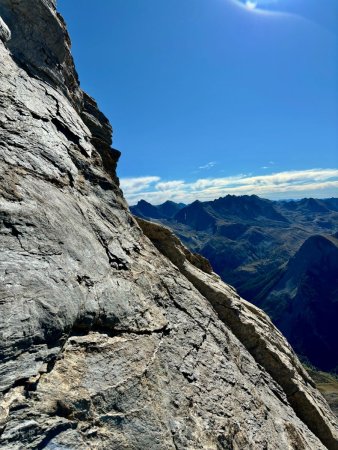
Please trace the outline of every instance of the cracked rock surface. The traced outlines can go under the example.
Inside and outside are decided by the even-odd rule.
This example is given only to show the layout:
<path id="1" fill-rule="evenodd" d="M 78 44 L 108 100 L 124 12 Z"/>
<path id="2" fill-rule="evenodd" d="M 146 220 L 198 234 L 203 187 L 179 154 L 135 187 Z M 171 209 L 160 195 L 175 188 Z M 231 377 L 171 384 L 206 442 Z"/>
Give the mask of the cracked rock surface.
<path id="1" fill-rule="evenodd" d="M 111 126 L 92 99 L 81 91 L 70 53 L 70 43 L 63 21 L 56 11 L 53 0 L 0 0 L 0 14 L 11 32 L 11 40 L 2 38 L 3 25 L 0 21 L 0 242 L 1 246 L 0 273 L 0 448 L 9 449 L 223 449 L 336 449 L 334 418 L 307 375 L 299 372 L 298 361 L 289 348 L 284 353 L 293 357 L 286 362 L 296 378 L 300 377 L 305 397 L 317 395 L 329 439 L 325 440 L 314 424 L 296 411 L 287 387 L 250 347 L 250 341 L 258 338 L 258 329 L 250 325 L 248 317 L 239 310 L 235 328 L 226 318 L 204 285 L 210 283 L 210 290 L 233 291 L 214 278 L 205 260 L 184 253 L 180 265 L 157 250 L 131 216 L 119 188 L 115 170 L 119 152 L 111 148 Z M 259 344 L 282 354 L 277 345 L 288 345 L 271 325 L 268 333 L 262 334 Z M 189 275 L 185 258 L 195 270 L 200 285 Z M 262 313 L 255 311 L 251 322 Z"/>

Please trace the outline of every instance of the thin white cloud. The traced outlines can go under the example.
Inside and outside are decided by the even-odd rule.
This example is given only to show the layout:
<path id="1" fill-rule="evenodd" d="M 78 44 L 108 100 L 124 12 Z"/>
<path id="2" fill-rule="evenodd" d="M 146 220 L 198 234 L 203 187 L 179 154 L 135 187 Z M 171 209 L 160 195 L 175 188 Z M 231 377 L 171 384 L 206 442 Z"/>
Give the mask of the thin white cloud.
<path id="1" fill-rule="evenodd" d="M 126 196 L 128 196 L 128 194 L 131 194 L 142 191 L 148 188 L 153 184 L 160 181 L 160 177 L 156 176 L 150 176 L 146 177 L 124 178 L 120 179 L 120 185 Z"/>
<path id="2" fill-rule="evenodd" d="M 269 161 L 267 164 L 267 165 L 262 166 L 261 169 L 265 169 L 263 170 L 269 169 L 275 164 L 274 161 Z"/>
<path id="3" fill-rule="evenodd" d="M 165 182 L 160 182 L 156 184 L 155 188 L 161 191 L 167 191 L 176 190 L 183 187 L 185 184 L 186 183 L 182 180 L 175 180 L 171 181 Z"/>
<path id="4" fill-rule="evenodd" d="M 217 186 L 230 186 L 239 182 L 247 176 L 248 175 L 240 174 L 239 175 L 227 177 L 217 178 L 209 178 L 199 179 L 196 181 L 187 185 L 188 186 L 195 190 L 202 190 L 210 187 Z"/>
<path id="5" fill-rule="evenodd" d="M 255 194 L 269 198 L 296 198 L 307 196 L 321 197 L 338 195 L 338 169 L 307 169 L 309 170 L 289 171 L 254 176 L 242 174 L 219 178 L 204 178 L 191 182 L 186 182 L 182 180 L 161 181 L 159 177 L 146 177 L 122 179 L 121 186 L 129 203 L 134 204 L 141 199 L 157 204 L 170 200 L 188 203 L 197 199 L 202 200 L 211 200 L 229 194 L 238 195 Z"/>
<path id="6" fill-rule="evenodd" d="M 199 169 L 203 170 L 208 169 L 206 170 L 213 168 L 217 163 L 215 161 L 211 161 L 207 163 L 206 164 L 199 167 Z"/>

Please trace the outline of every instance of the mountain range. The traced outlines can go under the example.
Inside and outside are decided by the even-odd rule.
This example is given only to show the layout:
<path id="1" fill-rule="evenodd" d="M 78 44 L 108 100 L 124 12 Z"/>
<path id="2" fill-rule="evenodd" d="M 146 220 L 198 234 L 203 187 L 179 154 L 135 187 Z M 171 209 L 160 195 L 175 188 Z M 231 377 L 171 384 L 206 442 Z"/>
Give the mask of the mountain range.
<path id="1" fill-rule="evenodd" d="M 334 371 L 338 366 L 338 334 L 336 324 L 338 317 L 338 261 L 337 256 L 338 198 L 321 199 L 307 198 L 299 200 L 271 201 L 254 195 L 237 196 L 229 195 L 209 202 L 196 201 L 188 205 L 178 204 L 170 202 L 155 206 L 142 200 L 136 205 L 131 207 L 131 211 L 137 216 L 159 222 L 171 228 L 189 249 L 206 257 L 210 262 L 214 270 L 226 282 L 234 286 L 240 295 L 266 311 L 303 358 L 322 370 Z M 162 210 L 171 212 L 163 215 Z"/>

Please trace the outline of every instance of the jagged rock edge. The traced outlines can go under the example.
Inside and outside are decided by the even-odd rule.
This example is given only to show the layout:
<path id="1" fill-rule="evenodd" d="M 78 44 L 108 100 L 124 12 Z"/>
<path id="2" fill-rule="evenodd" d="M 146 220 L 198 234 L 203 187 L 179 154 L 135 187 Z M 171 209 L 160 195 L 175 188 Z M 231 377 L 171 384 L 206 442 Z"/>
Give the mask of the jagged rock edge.
<path id="1" fill-rule="evenodd" d="M 328 415 L 332 425 L 329 426 L 322 413 L 323 406 L 330 411 L 325 399 L 316 391 L 314 382 L 302 366 L 294 352 L 280 332 L 276 329 L 266 314 L 253 305 L 240 298 L 232 287 L 222 282 L 219 276 L 200 266 L 199 261 L 178 239 L 171 230 L 159 224 L 135 217 L 144 233 L 164 256 L 168 258 L 205 298 L 213 307 L 220 318 L 224 323 L 244 345 L 254 358 L 272 377 L 283 389 L 290 404 L 298 416 L 321 441 L 330 449 L 338 449 L 336 421 L 334 415 Z M 272 347 L 268 348 L 259 327 L 259 322 L 272 329 L 275 335 L 279 336 L 283 344 L 279 349 L 275 347 L 277 343 L 273 342 Z M 293 365 L 299 373 L 293 373 L 278 356 L 278 349 L 285 354 L 284 349 L 288 350 L 287 358 L 292 360 Z M 251 314 L 256 317 L 257 323 L 247 321 L 245 316 Z M 314 397 L 309 397 L 306 392 L 305 387 L 313 392 Z M 253 345 L 253 335 L 255 344 Z"/>

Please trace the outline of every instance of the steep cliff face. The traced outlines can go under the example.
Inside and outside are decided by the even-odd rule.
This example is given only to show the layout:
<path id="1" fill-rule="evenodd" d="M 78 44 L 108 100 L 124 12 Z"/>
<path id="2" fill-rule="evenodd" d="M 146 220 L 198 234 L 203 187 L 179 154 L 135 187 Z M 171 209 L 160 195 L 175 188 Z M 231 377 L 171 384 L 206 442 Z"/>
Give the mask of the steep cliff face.
<path id="1" fill-rule="evenodd" d="M 52 0 L 0 0 L 0 143 L 1 242 L 0 357 L 0 447 L 6 449 L 187 449 L 308 449 L 337 448 L 337 425 L 332 414 L 286 342 L 261 312 L 241 301 L 231 289 L 215 278 L 204 260 L 180 250 L 181 260 L 177 260 L 176 244 L 163 256 L 145 236 L 128 211 L 116 178 L 115 168 L 119 153 L 111 148 L 111 127 L 93 100 L 81 91 L 73 65 L 67 32 Z M 275 376 L 279 371 L 290 376 L 289 383 Z"/>

